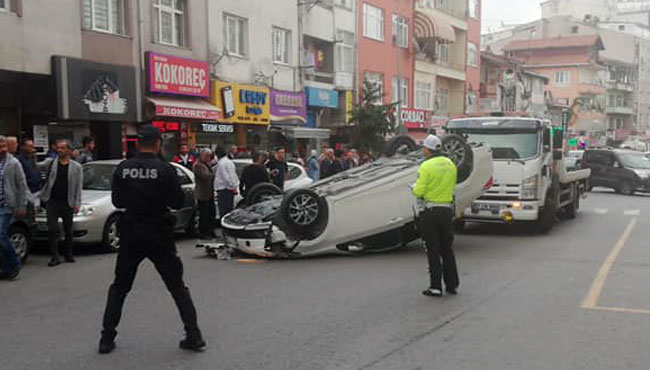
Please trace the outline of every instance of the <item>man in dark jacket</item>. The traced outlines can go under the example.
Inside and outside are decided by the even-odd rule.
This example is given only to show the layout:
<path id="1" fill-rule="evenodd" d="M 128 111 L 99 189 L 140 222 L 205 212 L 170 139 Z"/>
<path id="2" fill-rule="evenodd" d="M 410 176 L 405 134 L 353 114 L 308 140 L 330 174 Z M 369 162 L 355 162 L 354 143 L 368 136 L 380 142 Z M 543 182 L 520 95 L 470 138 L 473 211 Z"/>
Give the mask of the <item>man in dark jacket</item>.
<path id="1" fill-rule="evenodd" d="M 162 139 L 160 132 L 151 125 L 144 125 L 138 132 L 140 151 L 137 156 L 120 163 L 114 172 L 112 186 L 112 201 L 115 208 L 126 209 L 120 224 L 121 241 L 116 264 L 114 281 L 110 288 L 103 321 L 103 329 L 98 351 L 103 354 L 112 352 L 115 347 L 114 339 L 117 334 L 116 329 L 120 321 L 123 305 L 127 295 L 131 289 L 140 263 L 146 258 L 152 261 L 172 296 L 180 313 L 186 332 L 186 338 L 179 343 L 182 349 L 197 350 L 203 348 L 205 344 L 197 323 L 197 315 L 190 293 L 183 280 L 183 265 L 177 254 L 174 238 L 174 220 L 167 208 L 180 209 L 184 203 L 184 195 L 174 170 L 170 164 L 165 162 L 158 157 L 161 149 Z"/>
<path id="2" fill-rule="evenodd" d="M 246 198 L 248 191 L 253 188 L 257 184 L 265 182 L 269 182 L 269 177 L 265 167 L 262 161 L 263 157 L 261 153 L 255 152 L 253 155 L 253 163 L 245 168 L 242 173 L 239 187 L 241 195 Z"/>
<path id="3" fill-rule="evenodd" d="M 289 172 L 288 166 L 285 159 L 285 148 L 279 148 L 275 153 L 275 155 L 270 158 L 267 166 L 270 172 L 271 176 L 272 182 L 281 189 L 284 189 L 284 183 L 288 176 Z"/>
<path id="4" fill-rule="evenodd" d="M 28 139 L 23 142 L 20 148 L 17 158 L 20 162 L 24 172 L 30 192 L 35 193 L 39 191 L 41 183 L 40 174 L 36 162 L 36 152 L 33 140 Z"/>
<path id="5" fill-rule="evenodd" d="M 210 166 L 212 159 L 212 150 L 205 148 L 200 151 L 198 159 L 193 170 L 195 177 L 196 184 L 195 189 L 195 197 L 198 203 L 199 215 L 199 231 L 201 239 L 207 239 L 215 237 L 214 231 L 215 227 L 216 209 L 214 199 L 214 178 L 215 174 Z"/>

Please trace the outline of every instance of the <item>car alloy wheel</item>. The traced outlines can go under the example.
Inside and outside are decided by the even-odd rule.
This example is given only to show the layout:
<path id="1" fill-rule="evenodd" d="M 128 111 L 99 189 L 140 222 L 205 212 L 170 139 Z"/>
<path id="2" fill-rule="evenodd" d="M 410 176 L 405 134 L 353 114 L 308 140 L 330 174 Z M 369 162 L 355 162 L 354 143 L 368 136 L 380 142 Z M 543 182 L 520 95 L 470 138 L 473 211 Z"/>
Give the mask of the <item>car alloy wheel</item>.
<path id="1" fill-rule="evenodd" d="M 28 249 L 28 243 L 29 243 L 27 235 L 20 231 L 17 231 L 10 235 L 10 238 L 9 238 L 13 245 L 15 250 L 18 257 L 21 261 L 25 259 Z"/>
<path id="2" fill-rule="evenodd" d="M 466 149 L 464 143 L 459 140 L 450 140 L 443 145 L 443 151 L 452 161 L 455 165 L 459 166 L 463 161 L 466 155 Z"/>
<path id="3" fill-rule="evenodd" d="M 111 249 L 115 250 L 119 249 L 120 243 L 120 238 L 117 225 L 117 222 L 112 222 L 108 230 L 108 243 L 111 248 Z"/>
<path id="4" fill-rule="evenodd" d="M 300 194 L 293 199 L 289 205 L 289 217 L 295 224 L 303 226 L 312 224 L 317 219 L 319 212 L 319 206 L 315 198 L 307 194 Z"/>

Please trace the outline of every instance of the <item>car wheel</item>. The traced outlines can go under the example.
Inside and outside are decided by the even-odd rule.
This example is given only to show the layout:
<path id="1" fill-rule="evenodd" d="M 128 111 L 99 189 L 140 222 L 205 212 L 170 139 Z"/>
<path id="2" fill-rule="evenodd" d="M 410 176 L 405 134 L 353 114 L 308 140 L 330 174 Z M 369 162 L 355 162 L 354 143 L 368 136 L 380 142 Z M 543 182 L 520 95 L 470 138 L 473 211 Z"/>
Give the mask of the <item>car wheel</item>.
<path id="1" fill-rule="evenodd" d="M 406 135 L 400 135 L 392 138 L 385 144 L 384 151 L 384 156 L 391 157 L 397 154 L 407 154 L 417 150 L 418 146 L 416 142 L 410 137 Z"/>
<path id="2" fill-rule="evenodd" d="M 460 183 L 464 182 L 471 174 L 473 165 L 473 152 L 471 147 L 462 136 L 455 134 L 449 134 L 441 136 L 441 139 L 443 147 L 442 152 L 457 166 L 457 182 Z"/>
<path id="3" fill-rule="evenodd" d="M 635 191 L 629 181 L 624 181 L 618 186 L 617 191 L 617 192 L 623 195 L 634 195 Z"/>
<path id="4" fill-rule="evenodd" d="M 298 240 L 312 240 L 323 234 L 328 222 L 328 206 L 326 200 L 310 189 L 296 189 L 289 192 L 284 198 L 281 203 L 279 217 L 279 223 L 284 232 L 293 239 Z"/>
<path id="5" fill-rule="evenodd" d="M 253 205 L 261 202 L 272 196 L 282 195 L 283 191 L 279 187 L 272 183 L 265 182 L 257 184 L 247 191 L 246 197 L 244 201 L 244 205 L 247 206 Z"/>
<path id="6" fill-rule="evenodd" d="M 102 244 L 105 250 L 111 252 L 118 252 L 120 245 L 120 236 L 119 227 L 120 215 L 114 214 L 109 217 L 104 227 L 103 233 Z"/>
<path id="7" fill-rule="evenodd" d="M 22 226 L 15 225 L 10 228 L 9 234 L 9 238 L 13 245 L 17 255 L 21 262 L 25 262 L 28 256 L 31 244 L 31 241 L 28 230 Z"/>

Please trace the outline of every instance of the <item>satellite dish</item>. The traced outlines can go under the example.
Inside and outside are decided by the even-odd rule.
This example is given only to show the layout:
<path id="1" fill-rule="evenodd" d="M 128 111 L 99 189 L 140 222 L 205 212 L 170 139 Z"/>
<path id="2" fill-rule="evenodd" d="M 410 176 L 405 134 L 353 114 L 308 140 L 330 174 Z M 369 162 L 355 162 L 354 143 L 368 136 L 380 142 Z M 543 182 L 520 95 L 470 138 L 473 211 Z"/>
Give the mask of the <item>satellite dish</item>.
<path id="1" fill-rule="evenodd" d="M 266 59 L 261 62 L 260 68 L 260 72 L 263 76 L 268 78 L 274 76 L 277 72 L 277 70 L 275 65 L 270 59 Z"/>

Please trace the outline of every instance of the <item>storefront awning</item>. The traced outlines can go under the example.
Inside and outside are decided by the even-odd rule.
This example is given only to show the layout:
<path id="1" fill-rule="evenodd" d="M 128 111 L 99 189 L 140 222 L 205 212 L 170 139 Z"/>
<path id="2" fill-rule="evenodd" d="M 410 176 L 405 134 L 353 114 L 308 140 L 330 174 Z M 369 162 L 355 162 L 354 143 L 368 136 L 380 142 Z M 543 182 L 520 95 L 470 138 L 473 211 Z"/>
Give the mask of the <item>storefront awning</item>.
<path id="1" fill-rule="evenodd" d="M 432 40 L 437 40 L 446 43 L 454 43 L 456 40 L 455 31 L 450 22 L 442 18 L 434 18 L 422 13 L 415 11 L 415 35 L 416 39 L 425 41 Z"/>
<path id="2" fill-rule="evenodd" d="M 330 138 L 330 130 L 328 129 L 311 128 L 301 127 L 283 127 L 282 130 L 285 135 L 289 136 L 294 139 L 322 139 L 326 140 Z"/>
<path id="3" fill-rule="evenodd" d="M 209 103 L 199 99 L 186 99 L 166 97 L 148 97 L 149 102 L 153 104 L 155 108 L 155 116 L 162 117 L 170 117 L 181 118 L 205 121 L 216 121 L 222 118 L 221 112 L 217 107 Z"/>

